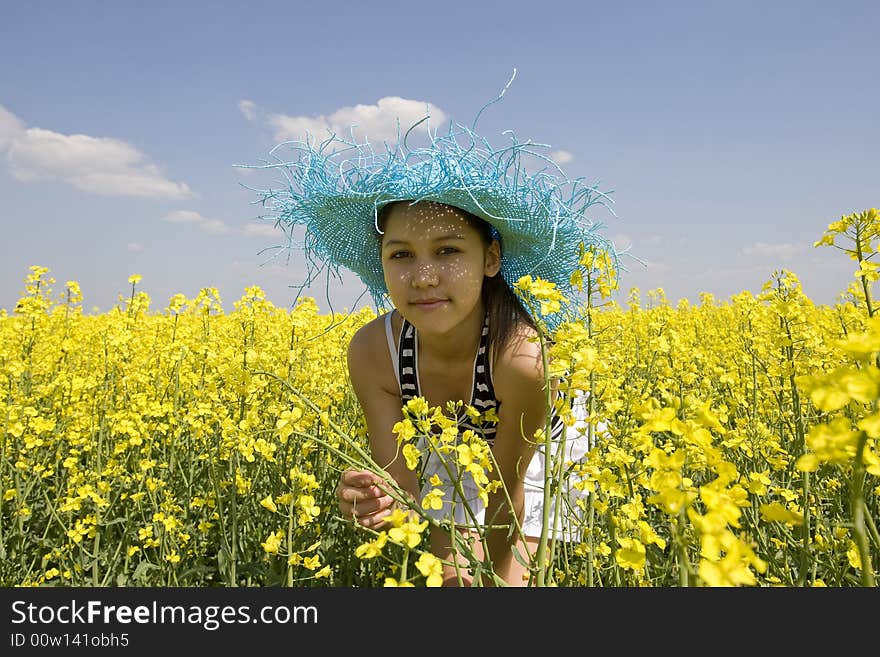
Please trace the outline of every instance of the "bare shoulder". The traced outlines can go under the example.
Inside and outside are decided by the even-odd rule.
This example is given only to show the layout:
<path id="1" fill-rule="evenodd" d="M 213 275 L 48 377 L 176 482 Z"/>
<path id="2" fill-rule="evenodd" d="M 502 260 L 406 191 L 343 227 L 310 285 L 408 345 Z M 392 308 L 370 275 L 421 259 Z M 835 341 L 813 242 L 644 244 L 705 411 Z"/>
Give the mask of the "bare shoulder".
<path id="1" fill-rule="evenodd" d="M 349 343 L 347 356 L 349 373 L 356 390 L 360 392 L 364 390 L 364 384 L 368 383 L 379 386 L 383 390 L 394 391 L 396 387 L 396 380 L 392 369 L 390 355 L 385 330 L 385 315 L 381 315 L 362 326 L 355 332 Z"/>
<path id="2" fill-rule="evenodd" d="M 349 358 L 358 358 L 371 353 L 375 353 L 375 348 L 380 339 L 384 340 L 384 329 L 385 315 L 380 315 L 360 327 L 353 335 L 349 343 L 348 350 L 348 354 Z"/>
<path id="3" fill-rule="evenodd" d="M 541 345 L 535 330 L 525 326 L 519 326 L 512 337 L 499 350 L 493 366 L 492 379 L 496 398 L 499 403 L 497 432 L 493 449 L 501 472 L 508 472 L 508 477 L 524 464 L 529 464 L 535 448 L 534 435 L 546 424 L 548 391 L 545 378 Z M 520 469 L 518 477 L 525 473 Z"/>
<path id="4" fill-rule="evenodd" d="M 497 393 L 501 396 L 505 393 L 515 393 L 522 390 L 522 386 L 543 388 L 545 382 L 543 360 L 540 342 L 536 331 L 525 325 L 520 325 L 508 341 L 498 349 L 493 366 L 493 383 Z"/>

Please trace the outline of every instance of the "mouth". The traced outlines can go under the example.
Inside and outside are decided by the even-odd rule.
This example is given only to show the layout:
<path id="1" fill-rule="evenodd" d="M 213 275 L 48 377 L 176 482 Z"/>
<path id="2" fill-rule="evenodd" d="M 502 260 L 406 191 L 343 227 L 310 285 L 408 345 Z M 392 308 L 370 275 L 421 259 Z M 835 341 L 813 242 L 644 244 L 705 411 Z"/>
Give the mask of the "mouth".
<path id="1" fill-rule="evenodd" d="M 448 303 L 448 299 L 441 299 L 427 299 L 411 301 L 410 304 L 411 305 L 422 310 L 429 310 L 438 308 L 447 303 Z"/>

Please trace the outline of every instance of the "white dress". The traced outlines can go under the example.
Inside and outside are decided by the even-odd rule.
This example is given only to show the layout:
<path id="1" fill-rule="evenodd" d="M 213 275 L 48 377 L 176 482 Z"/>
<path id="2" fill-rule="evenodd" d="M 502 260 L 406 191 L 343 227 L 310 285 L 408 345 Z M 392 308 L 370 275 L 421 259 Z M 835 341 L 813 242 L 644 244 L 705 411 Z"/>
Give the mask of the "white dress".
<path id="1" fill-rule="evenodd" d="M 417 446 L 424 458 L 420 475 L 422 498 L 435 488 L 443 491 L 441 508 L 425 510 L 429 516 L 438 520 L 453 520 L 458 527 L 481 525 L 485 518 L 485 507 L 478 493 L 478 487 L 469 474 L 463 474 L 457 487 L 449 471 L 451 459 L 444 461 L 436 452 L 429 449 L 426 439 L 422 438 Z M 421 388 L 418 378 L 418 338 L 414 327 L 404 320 L 396 345 L 391 323 L 391 313 L 387 313 L 385 324 L 389 351 L 404 403 L 418 395 Z M 590 448 L 587 418 L 587 394 L 578 390 L 572 401 L 572 411 L 575 421 L 570 427 L 554 417 L 551 453 L 554 457 L 563 444 L 565 457 L 563 468 L 570 473 L 572 464 L 582 462 Z M 584 509 L 577 502 L 586 499 L 589 492 L 574 486 L 581 478 L 577 473 L 563 476 L 559 497 L 551 498 L 547 527 L 552 525 L 558 503 L 562 502 L 554 536 L 561 541 L 581 541 Z M 524 481 L 524 503 L 523 532 L 526 536 L 539 537 L 543 526 L 545 472 L 547 461 L 544 445 L 540 445 L 536 450 L 527 470 Z M 485 322 L 481 343 L 475 358 L 472 406 L 481 410 L 496 404 L 491 379 L 491 366 L 486 349 L 488 326 Z M 459 431 L 470 427 L 466 413 L 459 417 Z M 441 485 L 435 486 L 430 483 L 435 474 Z"/>

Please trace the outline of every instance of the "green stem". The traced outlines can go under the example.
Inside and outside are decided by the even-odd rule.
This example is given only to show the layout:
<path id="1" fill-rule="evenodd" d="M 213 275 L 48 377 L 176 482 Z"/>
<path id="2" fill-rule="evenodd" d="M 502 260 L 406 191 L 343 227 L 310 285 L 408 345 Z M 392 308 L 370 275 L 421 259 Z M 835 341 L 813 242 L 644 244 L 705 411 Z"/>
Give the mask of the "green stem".
<path id="1" fill-rule="evenodd" d="M 294 531 L 295 525 L 294 521 L 295 507 L 295 503 L 296 497 L 291 489 L 291 497 L 288 506 L 288 523 L 287 540 L 288 550 L 292 556 L 293 552 L 292 547 L 293 545 Z M 293 564 L 289 563 L 288 562 L 286 576 L 286 584 L 288 588 L 293 587 Z"/>
<path id="2" fill-rule="evenodd" d="M 674 535 L 676 543 L 679 549 L 679 558 L 678 562 L 679 576 L 679 585 L 685 588 L 689 586 L 689 581 L 690 565 L 687 553 L 686 543 L 683 536 L 682 523 L 678 520 L 685 515 L 683 510 L 679 515 L 679 517 L 674 519 Z"/>
<path id="3" fill-rule="evenodd" d="M 874 575 L 871 560 L 868 537 L 865 524 L 865 505 L 864 496 L 865 470 L 863 459 L 864 452 L 867 441 L 867 434 L 863 431 L 859 431 L 858 441 L 852 477 L 852 490 L 851 505 L 853 517 L 853 535 L 859 553 L 861 564 L 861 584 L 865 587 L 874 587 Z"/>
<path id="4" fill-rule="evenodd" d="M 544 332 L 539 327 L 539 336 L 543 369 L 545 382 L 545 406 L 547 410 L 544 431 L 544 452 L 545 464 L 543 494 L 543 511 L 541 532 L 535 557 L 536 579 L 536 587 L 543 587 L 547 586 L 547 576 L 552 566 L 548 558 L 547 551 L 549 535 L 548 518 L 552 494 L 551 481 L 552 441 L 552 416 L 553 402 L 552 397 L 553 391 L 550 385 L 549 365 Z"/>

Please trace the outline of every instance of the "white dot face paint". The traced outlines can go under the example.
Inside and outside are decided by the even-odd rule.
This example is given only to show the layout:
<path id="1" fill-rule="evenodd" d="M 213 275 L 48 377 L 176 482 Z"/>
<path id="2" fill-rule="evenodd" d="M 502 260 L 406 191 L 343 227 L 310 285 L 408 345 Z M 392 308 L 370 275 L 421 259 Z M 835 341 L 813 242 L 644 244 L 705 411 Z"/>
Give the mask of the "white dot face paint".
<path id="1" fill-rule="evenodd" d="M 481 318 L 484 311 L 481 298 L 482 283 L 485 276 L 496 274 L 500 264 L 497 242 L 488 247 L 466 213 L 451 206 L 429 202 L 410 203 L 401 201 L 388 210 L 381 242 L 381 257 L 386 285 L 395 307 L 421 332 L 447 332 L 466 319 L 476 315 Z"/>

